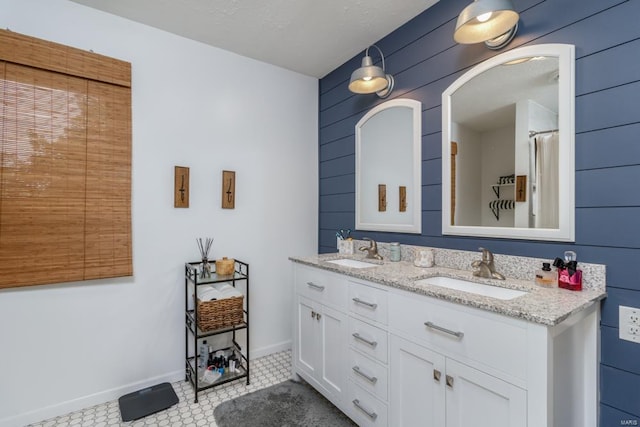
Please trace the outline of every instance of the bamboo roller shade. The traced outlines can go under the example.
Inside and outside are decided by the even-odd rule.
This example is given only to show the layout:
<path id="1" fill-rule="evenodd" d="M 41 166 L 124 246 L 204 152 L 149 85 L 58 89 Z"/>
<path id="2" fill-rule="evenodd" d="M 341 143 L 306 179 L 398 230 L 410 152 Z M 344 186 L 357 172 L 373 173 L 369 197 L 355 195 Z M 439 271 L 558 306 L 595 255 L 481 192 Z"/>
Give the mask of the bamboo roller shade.
<path id="1" fill-rule="evenodd" d="M 2 60 L 0 64 L 1 151 L 0 159 L 0 288 L 53 283 L 132 275 L 131 232 L 131 88 L 64 73 L 47 71 L 40 62 L 37 68 Z M 33 56 L 27 53 L 20 53 L 21 58 Z M 2 47 L 0 54 L 5 55 L 6 46 Z M 44 49 L 35 47 L 36 54 Z M 7 35 L 3 30 L 0 39 Z"/>
<path id="2" fill-rule="evenodd" d="M 131 88 L 131 63 L 75 48 L 5 30 L 0 30 L 0 59 L 5 61 L 83 78 Z"/>

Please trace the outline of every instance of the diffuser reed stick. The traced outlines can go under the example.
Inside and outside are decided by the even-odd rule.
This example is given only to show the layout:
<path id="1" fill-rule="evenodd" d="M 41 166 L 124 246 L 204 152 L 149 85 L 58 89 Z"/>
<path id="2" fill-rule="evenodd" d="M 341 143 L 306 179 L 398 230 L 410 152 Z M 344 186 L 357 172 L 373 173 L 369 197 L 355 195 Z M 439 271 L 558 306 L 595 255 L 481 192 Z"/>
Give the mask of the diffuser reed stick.
<path id="1" fill-rule="evenodd" d="M 198 246 L 199 250 L 201 254 L 202 264 L 202 269 L 200 277 L 205 278 L 211 277 L 211 266 L 209 262 L 209 253 L 213 242 L 213 238 L 206 238 L 203 243 L 203 238 L 198 238 L 196 239 Z"/>

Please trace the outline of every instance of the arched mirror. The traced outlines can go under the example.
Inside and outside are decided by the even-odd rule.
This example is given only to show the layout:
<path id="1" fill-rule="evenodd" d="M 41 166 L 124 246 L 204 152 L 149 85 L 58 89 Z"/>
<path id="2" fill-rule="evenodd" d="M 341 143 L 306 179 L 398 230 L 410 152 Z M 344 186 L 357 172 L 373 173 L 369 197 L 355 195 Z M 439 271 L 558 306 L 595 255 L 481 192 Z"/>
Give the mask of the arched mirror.
<path id="1" fill-rule="evenodd" d="M 522 239 L 574 241 L 574 183 L 575 179 L 574 154 L 574 46 L 563 44 L 543 44 L 514 49 L 483 62 L 460 77 L 443 93 L 442 172 L 442 234 Z"/>
<path id="2" fill-rule="evenodd" d="M 421 233 L 421 102 L 407 99 L 397 99 L 382 103 L 371 110 L 358 122 L 355 128 L 356 148 L 356 230 L 364 230 L 415 233 Z"/>

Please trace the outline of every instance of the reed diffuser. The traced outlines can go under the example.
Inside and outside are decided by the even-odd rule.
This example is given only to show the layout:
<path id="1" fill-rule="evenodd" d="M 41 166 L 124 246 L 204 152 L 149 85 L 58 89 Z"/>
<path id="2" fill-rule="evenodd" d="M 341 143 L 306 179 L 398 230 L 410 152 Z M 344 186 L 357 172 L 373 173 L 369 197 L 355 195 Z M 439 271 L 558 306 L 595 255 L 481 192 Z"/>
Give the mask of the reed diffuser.
<path id="1" fill-rule="evenodd" d="M 196 239 L 200 253 L 201 253 L 202 265 L 201 269 L 200 278 L 211 278 L 211 266 L 209 262 L 209 253 L 213 242 L 213 238 L 206 238 L 203 243 L 203 238 Z"/>

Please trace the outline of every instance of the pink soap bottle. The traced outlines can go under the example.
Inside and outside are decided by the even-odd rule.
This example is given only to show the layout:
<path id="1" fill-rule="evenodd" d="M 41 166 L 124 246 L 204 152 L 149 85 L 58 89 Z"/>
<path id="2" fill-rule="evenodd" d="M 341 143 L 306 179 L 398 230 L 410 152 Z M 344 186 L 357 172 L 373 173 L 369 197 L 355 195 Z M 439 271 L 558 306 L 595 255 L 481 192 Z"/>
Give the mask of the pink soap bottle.
<path id="1" fill-rule="evenodd" d="M 582 291 L 582 271 L 577 268 L 577 257 L 575 251 L 565 251 L 565 261 L 557 257 L 554 263 L 558 270 L 558 287 L 574 291 Z"/>

